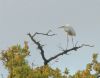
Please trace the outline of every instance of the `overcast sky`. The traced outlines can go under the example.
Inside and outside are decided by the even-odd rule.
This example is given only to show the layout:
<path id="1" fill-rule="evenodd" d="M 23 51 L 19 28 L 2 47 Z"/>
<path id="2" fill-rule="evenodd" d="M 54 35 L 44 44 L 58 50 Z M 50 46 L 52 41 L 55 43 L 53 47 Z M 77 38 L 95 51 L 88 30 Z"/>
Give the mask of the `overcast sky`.
<path id="1" fill-rule="evenodd" d="M 33 33 L 37 31 L 40 32 L 46 32 L 50 29 L 52 29 L 53 33 L 55 33 L 58 35 L 54 37 L 42 37 L 40 36 L 36 38 L 41 41 L 41 43 L 46 45 L 44 48 L 46 52 L 45 54 L 47 58 L 48 57 L 52 56 L 58 52 L 62 51 L 61 50 L 59 47 L 67 48 L 66 47 L 66 34 L 63 32 L 64 31 L 56 28 L 60 26 L 68 23 L 72 25 L 72 26 L 75 30 L 77 35 L 76 36 L 74 39 L 74 42 L 80 42 L 77 44 L 82 45 L 80 44 L 84 43 L 92 45 L 96 45 L 95 46 L 94 48 L 86 47 L 82 48 L 77 51 L 73 51 L 69 54 L 71 55 L 65 55 L 61 57 L 57 58 L 59 59 L 59 62 L 55 63 L 54 61 L 50 63 L 51 66 L 55 68 L 56 67 L 58 67 L 63 71 L 65 67 L 69 67 L 67 68 L 69 69 L 71 74 L 72 74 L 78 70 L 81 69 L 82 71 L 85 67 L 87 63 L 91 62 L 91 57 L 94 52 L 100 53 L 100 34 L 99 36 L 100 30 L 100 0 L 0 0 L 0 50 L 2 50 L 6 49 L 11 46 L 17 44 L 21 44 L 23 47 L 23 43 L 26 39 L 29 43 L 31 54 L 32 55 L 28 58 L 30 65 L 32 61 L 33 62 L 38 66 L 43 65 L 43 62 L 40 55 L 38 50 L 37 50 L 35 45 L 32 44 L 32 42 L 26 34 L 29 32 Z M 0 63 L 0 73 L 7 74 L 6 71 L 2 65 L 1 61 Z M 69 49 L 72 45 L 71 44 L 71 39 L 70 41 L 70 45 Z M 6 78 L 6 75 L 3 76 Z"/>

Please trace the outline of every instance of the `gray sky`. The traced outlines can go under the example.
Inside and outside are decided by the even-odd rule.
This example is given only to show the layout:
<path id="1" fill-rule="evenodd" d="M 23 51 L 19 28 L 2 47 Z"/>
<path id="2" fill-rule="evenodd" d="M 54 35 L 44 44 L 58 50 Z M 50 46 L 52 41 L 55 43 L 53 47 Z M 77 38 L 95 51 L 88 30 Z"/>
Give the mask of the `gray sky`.
<path id="1" fill-rule="evenodd" d="M 92 44 L 96 46 L 93 48 L 85 47 L 75 52 L 74 51 L 69 55 L 64 55 L 63 57 L 59 57 L 59 62 L 57 63 L 52 62 L 49 64 L 53 67 L 58 67 L 63 71 L 65 67 L 68 67 L 69 71 L 70 69 L 71 74 L 80 69 L 84 69 L 87 63 L 91 62 L 91 57 L 94 52 L 100 52 L 100 42 L 99 44 L 100 39 L 99 32 L 100 34 L 99 28 L 100 30 L 100 0 L 0 0 L 0 45 L 0 50 L 7 49 L 8 47 L 16 44 L 19 43 L 22 45 L 25 40 L 28 40 L 29 42 L 30 49 L 32 56 L 28 58 L 31 64 L 32 60 L 29 59 L 33 59 L 34 63 L 38 65 L 39 66 L 43 64 L 39 52 L 36 48 L 37 47 L 33 45 L 31 41 L 26 34 L 29 32 L 33 33 L 37 31 L 40 32 L 46 32 L 50 29 L 52 29 L 54 33 L 55 33 L 59 34 L 55 37 L 50 38 L 52 37 L 46 38 L 48 37 L 42 38 L 44 37 L 38 37 L 41 42 L 42 43 L 48 45 L 45 47 L 46 51 L 46 56 L 49 57 L 54 55 L 55 54 L 61 50 L 57 47 L 61 47 L 65 48 L 66 44 L 66 36 L 62 30 L 56 28 L 60 26 L 68 23 L 71 24 L 76 31 L 77 35 L 74 40 L 74 42 L 79 41 L 79 44 L 86 43 L 92 45 Z M 2 72 L 3 74 L 7 74 L 3 72 L 4 68 L 3 69 L 2 64 L 0 61 L 0 69 L 2 69 L 0 72 Z M 70 48 L 71 46 L 71 41 L 70 43 Z"/>

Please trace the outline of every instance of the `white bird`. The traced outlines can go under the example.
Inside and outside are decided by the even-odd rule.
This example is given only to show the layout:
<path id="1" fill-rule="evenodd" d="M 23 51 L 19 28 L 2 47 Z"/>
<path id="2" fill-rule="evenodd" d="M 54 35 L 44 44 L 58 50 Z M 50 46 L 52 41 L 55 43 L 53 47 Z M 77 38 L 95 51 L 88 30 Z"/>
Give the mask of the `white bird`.
<path id="1" fill-rule="evenodd" d="M 74 29 L 72 28 L 70 24 L 67 24 L 58 28 L 64 28 L 64 30 L 67 34 L 67 47 L 68 49 L 68 44 L 69 40 L 68 36 L 71 36 L 72 38 L 72 43 L 74 48 L 73 36 L 76 36 L 76 33 Z"/>

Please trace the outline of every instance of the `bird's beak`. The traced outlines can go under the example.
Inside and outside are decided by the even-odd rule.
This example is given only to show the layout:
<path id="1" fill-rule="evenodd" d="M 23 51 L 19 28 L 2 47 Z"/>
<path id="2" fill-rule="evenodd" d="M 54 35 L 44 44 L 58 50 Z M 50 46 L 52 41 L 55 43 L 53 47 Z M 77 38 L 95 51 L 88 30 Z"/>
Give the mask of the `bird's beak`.
<path id="1" fill-rule="evenodd" d="M 63 28 L 63 26 L 59 27 L 57 28 Z"/>

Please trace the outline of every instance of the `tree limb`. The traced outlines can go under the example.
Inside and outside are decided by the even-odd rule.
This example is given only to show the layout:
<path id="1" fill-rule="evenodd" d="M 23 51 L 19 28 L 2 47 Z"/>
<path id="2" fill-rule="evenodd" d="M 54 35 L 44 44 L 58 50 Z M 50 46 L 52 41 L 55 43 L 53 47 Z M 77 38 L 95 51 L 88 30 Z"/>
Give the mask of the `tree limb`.
<path id="1" fill-rule="evenodd" d="M 77 42 L 73 48 L 64 50 L 61 52 L 53 56 L 48 59 L 46 59 L 46 56 L 45 58 L 43 47 L 40 43 L 41 42 L 38 42 L 33 38 L 38 34 L 49 36 L 52 36 L 56 34 L 50 34 L 52 35 L 48 34 L 52 31 L 50 29 L 46 34 L 44 33 L 37 33 L 37 32 L 32 36 L 29 32 L 28 35 L 31 39 L 38 47 L 38 48 L 41 52 L 41 55 L 44 62 L 44 65 L 46 65 L 53 60 L 60 56 L 68 53 L 69 52 L 74 50 L 75 51 L 76 51 L 81 48 L 85 46 L 92 47 L 94 47 L 87 44 L 83 44 L 79 46 L 76 46 L 78 42 Z"/>
<path id="2" fill-rule="evenodd" d="M 64 54 L 66 54 L 71 51 L 75 50 L 76 51 L 80 48 L 85 47 L 83 46 L 93 47 L 95 47 L 87 44 L 83 44 L 80 46 L 76 47 L 76 46 L 70 49 L 64 50 L 62 51 L 64 52 L 61 52 L 52 57 L 49 58 L 48 61 L 49 62 L 53 60 L 54 59 L 55 59 L 60 56 Z"/>
<path id="3" fill-rule="evenodd" d="M 44 60 L 44 65 L 47 60 L 45 57 L 43 47 L 41 44 L 34 39 L 34 35 L 33 37 L 30 33 L 27 34 L 31 39 L 38 47 L 38 48 L 41 52 L 42 59 Z"/>

